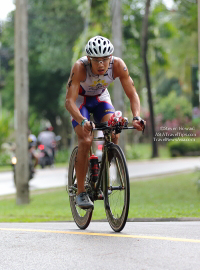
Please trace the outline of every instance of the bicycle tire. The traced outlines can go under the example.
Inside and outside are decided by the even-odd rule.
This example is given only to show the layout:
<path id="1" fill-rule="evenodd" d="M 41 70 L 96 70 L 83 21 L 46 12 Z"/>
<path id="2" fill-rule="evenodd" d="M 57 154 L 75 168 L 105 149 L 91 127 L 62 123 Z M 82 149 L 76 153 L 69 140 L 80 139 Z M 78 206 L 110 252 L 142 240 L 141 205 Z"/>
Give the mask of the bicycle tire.
<path id="1" fill-rule="evenodd" d="M 108 151 L 108 164 L 105 163 L 104 168 L 103 178 L 104 192 L 105 199 L 104 200 L 105 208 L 107 219 L 112 229 L 116 232 L 120 232 L 124 227 L 126 223 L 128 215 L 129 210 L 130 198 L 130 192 L 129 175 L 125 157 L 123 152 L 118 145 L 113 144 Z"/>
<path id="2" fill-rule="evenodd" d="M 70 159 L 68 173 L 68 186 L 67 188 L 69 196 L 70 205 L 73 218 L 77 226 L 81 229 L 86 229 L 90 223 L 92 217 L 93 209 L 89 209 L 85 210 L 79 208 L 76 204 L 76 193 L 72 188 L 77 186 L 77 182 L 75 170 L 75 160 L 78 150 L 78 146 L 76 146 L 73 150 Z"/>

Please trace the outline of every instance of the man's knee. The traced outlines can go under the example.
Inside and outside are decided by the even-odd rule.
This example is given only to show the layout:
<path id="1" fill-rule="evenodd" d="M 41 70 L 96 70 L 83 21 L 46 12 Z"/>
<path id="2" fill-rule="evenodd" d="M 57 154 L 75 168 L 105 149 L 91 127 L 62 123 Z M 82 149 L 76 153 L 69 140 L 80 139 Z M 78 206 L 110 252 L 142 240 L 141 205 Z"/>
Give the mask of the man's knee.
<path id="1" fill-rule="evenodd" d="M 118 144 L 119 139 L 120 135 L 121 134 L 112 134 L 112 142 L 116 144 Z"/>
<path id="2" fill-rule="evenodd" d="M 89 149 L 91 147 L 93 138 L 92 136 L 87 136 L 89 137 L 78 137 L 78 142 L 79 146 L 84 147 L 82 148 Z"/>

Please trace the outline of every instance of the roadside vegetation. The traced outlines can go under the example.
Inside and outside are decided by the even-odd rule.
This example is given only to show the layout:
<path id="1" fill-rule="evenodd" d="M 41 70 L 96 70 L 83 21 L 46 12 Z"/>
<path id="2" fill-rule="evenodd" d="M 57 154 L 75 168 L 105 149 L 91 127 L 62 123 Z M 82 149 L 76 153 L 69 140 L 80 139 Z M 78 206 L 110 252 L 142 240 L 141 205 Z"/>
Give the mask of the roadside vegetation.
<path id="1" fill-rule="evenodd" d="M 126 156 L 127 160 L 139 160 L 150 159 L 152 150 L 151 149 L 151 144 L 149 143 L 138 143 L 140 144 L 127 145 L 126 150 Z M 68 150 L 60 150 L 56 152 L 55 167 L 65 167 L 68 163 L 70 155 L 70 151 Z M 12 166 L 10 164 L 10 156 L 6 153 L 0 155 L 0 172 L 12 170 Z M 168 148 L 165 146 L 160 146 L 159 149 L 160 158 L 164 159 L 169 158 L 170 158 L 170 154 Z M 40 168 L 39 164 L 36 168 Z"/>
<path id="2" fill-rule="evenodd" d="M 56 134 L 62 137 L 60 148 L 68 150 L 73 139 L 73 133 L 69 114 L 66 110 L 64 104 L 66 92 L 66 84 L 70 74 L 72 64 L 82 56 L 84 45 L 92 36 L 102 35 L 112 39 L 112 28 L 111 1 L 91 1 L 90 12 L 86 12 L 88 1 L 72 0 L 65 0 L 41 1 L 29 0 L 29 32 L 33 34 L 29 36 L 29 115 L 28 124 L 32 133 L 36 135 L 48 124 L 52 125 Z M 158 143 L 172 134 L 171 130 L 177 130 L 173 136 L 177 137 L 176 133 L 189 133 L 178 129 L 180 127 L 194 128 L 190 133 L 200 137 L 200 126 L 198 104 L 198 87 L 196 91 L 198 76 L 198 31 L 197 0 L 174 1 L 173 7 L 169 8 L 162 1 L 153 0 L 151 4 L 148 27 L 148 59 L 154 108 L 156 133 L 161 132 L 162 128 L 167 128 L 165 134 L 155 135 Z M 151 124 L 147 91 L 144 76 L 143 61 L 141 55 L 141 34 L 146 1 L 132 0 L 122 0 L 121 4 L 122 12 L 123 59 L 127 65 L 130 75 L 133 79 L 141 101 L 141 116 L 147 121 L 147 125 L 144 136 L 131 133 L 126 139 L 126 144 L 131 146 L 136 142 L 146 142 L 151 143 Z M 15 10 L 9 14 L 7 21 L 1 23 L 0 34 L 1 51 L 0 52 L 1 66 L 0 87 L 2 103 L 0 110 L 0 165 L 5 162 L 5 153 L 2 144 L 15 142 L 14 127 L 14 21 Z M 135 147 L 127 148 L 127 159 L 150 158 L 148 150 L 138 151 Z M 124 103 L 124 114 L 130 121 L 132 117 L 129 100 L 125 96 Z M 108 87 L 112 98 L 114 94 L 113 84 Z M 88 29 L 84 29 L 89 19 Z M 195 116 L 193 111 L 196 106 L 196 112 Z M 47 103 L 47 97 L 52 101 Z M 159 153 L 162 158 L 161 149 Z"/>
<path id="3" fill-rule="evenodd" d="M 196 176 L 193 172 L 188 174 L 182 174 L 149 180 L 133 182 L 131 184 L 131 193 L 129 218 L 169 218 L 192 217 L 200 217 L 200 210 L 199 206 L 200 202 L 200 194 L 196 182 Z M 28 205 L 16 205 L 15 198 L 2 197 L 0 201 L 0 222 L 33 222 L 56 221 L 69 221 L 73 220 L 70 209 L 68 195 L 64 187 L 62 188 L 39 191 L 35 191 L 31 193 L 31 203 Z M 106 219 L 104 208 L 103 201 L 97 201 L 95 204 L 95 209 L 93 215 L 93 220 Z"/>

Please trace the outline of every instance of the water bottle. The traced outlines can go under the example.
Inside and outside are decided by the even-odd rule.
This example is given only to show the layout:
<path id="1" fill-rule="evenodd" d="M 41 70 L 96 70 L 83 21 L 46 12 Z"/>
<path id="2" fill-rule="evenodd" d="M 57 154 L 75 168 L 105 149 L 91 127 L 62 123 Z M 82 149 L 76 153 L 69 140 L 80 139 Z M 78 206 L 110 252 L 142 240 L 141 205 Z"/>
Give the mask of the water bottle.
<path id="1" fill-rule="evenodd" d="M 108 122 L 108 126 L 115 126 L 119 121 L 120 123 L 120 121 L 122 117 L 122 112 L 120 111 L 115 111 L 115 112 L 110 118 Z"/>
<path id="2" fill-rule="evenodd" d="M 92 182 L 96 182 L 98 178 L 99 167 L 98 158 L 97 156 L 93 155 L 91 155 L 90 158 L 90 168 L 91 178 Z"/>
<path id="3" fill-rule="evenodd" d="M 120 121 L 120 125 L 126 127 L 127 127 L 129 122 L 128 123 L 128 118 L 124 117 L 122 117 Z"/>
<path id="4" fill-rule="evenodd" d="M 118 118 L 122 117 L 122 112 L 120 111 L 115 111 L 114 115 L 113 113 L 114 117 Z"/>

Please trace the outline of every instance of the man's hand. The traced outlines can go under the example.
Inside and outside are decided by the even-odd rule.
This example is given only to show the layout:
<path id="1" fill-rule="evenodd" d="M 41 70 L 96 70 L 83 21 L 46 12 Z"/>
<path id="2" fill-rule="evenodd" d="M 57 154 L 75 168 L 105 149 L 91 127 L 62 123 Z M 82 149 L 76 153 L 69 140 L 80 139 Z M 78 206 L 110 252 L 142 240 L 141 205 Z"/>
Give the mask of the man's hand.
<path id="1" fill-rule="evenodd" d="M 134 127 L 139 131 L 144 131 L 146 124 L 146 120 L 145 122 L 142 118 L 138 117 L 137 118 L 139 119 L 134 119 L 133 117 L 132 125 L 133 123 L 133 127 Z"/>
<path id="2" fill-rule="evenodd" d="M 86 133 L 90 133 L 91 132 L 94 127 L 95 129 L 95 126 L 93 122 L 87 121 L 86 121 L 83 126 L 83 131 Z"/>

